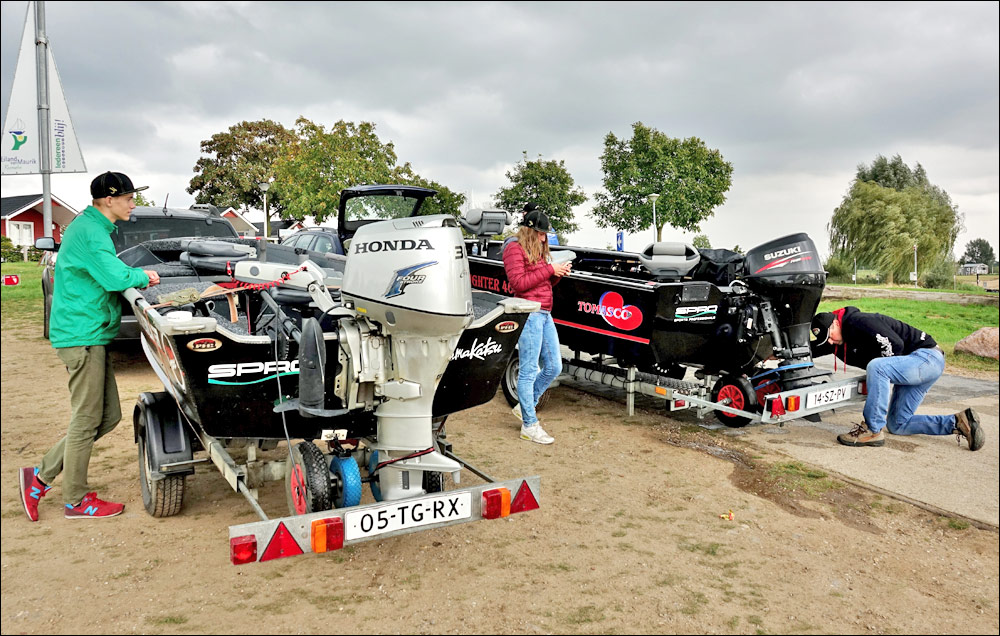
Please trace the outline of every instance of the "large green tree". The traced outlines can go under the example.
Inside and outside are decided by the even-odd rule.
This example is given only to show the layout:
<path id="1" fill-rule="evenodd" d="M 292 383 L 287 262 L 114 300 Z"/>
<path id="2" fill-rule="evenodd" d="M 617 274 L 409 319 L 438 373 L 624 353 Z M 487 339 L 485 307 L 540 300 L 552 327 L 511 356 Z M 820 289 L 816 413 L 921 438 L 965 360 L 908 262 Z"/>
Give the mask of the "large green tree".
<path id="1" fill-rule="evenodd" d="M 196 202 L 212 204 L 224 209 L 230 205 L 241 207 L 246 211 L 252 208 L 263 209 L 263 193 L 258 185 L 273 177 L 273 166 L 295 140 L 295 134 L 280 124 L 270 120 L 266 119 L 252 122 L 244 121 L 201 142 L 201 152 L 209 155 L 199 158 L 194 167 L 195 176 L 191 179 L 187 192 L 196 195 Z M 268 210 L 270 218 L 279 215 L 283 208 L 283 201 L 272 188 L 268 193 Z"/>
<path id="2" fill-rule="evenodd" d="M 628 139 L 620 139 L 610 132 L 605 138 L 605 147 L 601 159 L 605 192 L 595 193 L 596 205 L 591 214 L 600 226 L 636 232 L 653 226 L 653 206 L 647 195 L 655 193 L 660 195 L 656 203 L 656 240 L 662 239 L 662 227 L 666 224 L 687 231 L 700 231 L 700 223 L 713 214 L 713 209 L 726 201 L 725 194 L 731 186 L 732 165 L 724 159 L 718 150 L 708 148 L 702 140 L 695 137 L 684 139 L 672 138 L 657 130 L 638 122 L 633 125 L 633 136 Z"/>
<path id="3" fill-rule="evenodd" d="M 587 198 L 582 189 L 575 186 L 574 180 L 566 168 L 563 160 L 528 159 L 527 152 L 523 152 L 522 160 L 517 163 L 512 171 L 507 171 L 506 176 L 511 186 L 501 187 L 494 196 L 495 203 L 502 209 L 519 212 L 529 203 L 534 203 L 549 217 L 552 228 L 560 237 L 578 230 L 578 226 L 574 221 L 572 208 L 585 202 Z"/>
<path id="4" fill-rule="evenodd" d="M 857 260 L 877 269 L 885 275 L 887 282 L 904 280 L 913 269 L 915 245 L 918 256 L 918 271 L 922 271 L 949 258 L 962 225 L 961 218 L 953 206 L 940 196 L 941 191 L 916 185 L 907 186 L 900 190 L 882 186 L 873 181 L 863 181 L 856 179 L 828 225 L 831 253 L 841 258 Z"/>
<path id="5" fill-rule="evenodd" d="M 974 263 L 991 265 L 995 262 L 996 258 L 993 248 L 987 240 L 982 238 L 977 238 L 967 243 L 964 254 L 960 262 L 967 263 Z"/>
<path id="6" fill-rule="evenodd" d="M 465 196 L 417 175 L 408 162 L 398 166 L 393 142 L 384 143 L 377 137 L 374 123 L 338 121 L 328 130 L 322 125 L 301 117 L 296 122 L 295 131 L 297 138 L 276 161 L 274 167 L 274 188 L 284 206 L 282 217 L 300 219 L 311 215 L 318 222 L 337 214 L 341 190 L 352 186 L 368 184 L 388 184 L 417 185 L 436 189 L 440 194 L 425 203 L 421 210 L 422 214 L 439 213 L 457 214 Z"/>

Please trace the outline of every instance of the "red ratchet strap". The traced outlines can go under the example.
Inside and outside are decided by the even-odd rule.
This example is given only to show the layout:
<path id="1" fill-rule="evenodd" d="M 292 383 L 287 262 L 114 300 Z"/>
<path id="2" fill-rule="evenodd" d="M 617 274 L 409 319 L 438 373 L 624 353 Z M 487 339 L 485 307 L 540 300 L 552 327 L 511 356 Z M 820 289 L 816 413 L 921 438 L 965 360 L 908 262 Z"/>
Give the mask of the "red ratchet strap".
<path id="1" fill-rule="evenodd" d="M 422 451 L 418 451 L 402 457 L 392 459 L 379 463 L 372 472 L 372 473 L 376 472 L 382 468 L 391 464 L 404 460 L 426 455 L 434 451 L 433 447 Z"/>
<path id="2" fill-rule="evenodd" d="M 235 279 L 232 269 L 231 262 L 227 260 L 226 271 L 232 280 L 227 286 L 248 290 L 260 291 L 277 287 L 289 280 L 292 275 L 303 271 L 307 271 L 307 266 L 304 265 L 293 271 L 283 273 L 278 279 L 263 283 L 246 283 Z"/>

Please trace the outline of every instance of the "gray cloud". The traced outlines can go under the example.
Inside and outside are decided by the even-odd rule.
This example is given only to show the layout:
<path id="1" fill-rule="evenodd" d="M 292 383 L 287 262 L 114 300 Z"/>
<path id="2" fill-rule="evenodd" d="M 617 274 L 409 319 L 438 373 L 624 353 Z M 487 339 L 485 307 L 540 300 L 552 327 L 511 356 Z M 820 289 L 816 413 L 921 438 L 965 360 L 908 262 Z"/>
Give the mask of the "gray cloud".
<path id="1" fill-rule="evenodd" d="M 526 152 L 563 160 L 590 195 L 601 183 L 599 156 L 607 132 L 626 137 L 637 120 L 675 137 L 700 136 L 735 165 L 729 201 L 704 228 L 717 245 L 750 244 L 774 237 L 776 227 L 808 219 L 804 228 L 825 244 L 823 227 L 848 186 L 856 164 L 899 152 L 910 165 L 920 161 L 967 215 L 968 236 L 997 240 L 998 165 L 998 5 L 994 3 L 897 4 L 451 3 L 48 3 L 48 30 L 82 148 L 93 171 L 95 159 L 128 160 L 165 181 L 160 187 L 181 199 L 202 139 L 243 119 L 272 118 L 290 126 L 300 113 L 328 126 L 341 118 L 376 121 L 380 135 L 422 174 L 461 191 L 474 191 L 478 203 L 503 184 L 503 173 Z M 2 3 L 2 102 L 7 105 L 26 2 Z M 26 178 L 3 178 L 4 194 L 35 190 Z M 608 231 L 580 234 L 603 245 Z"/>

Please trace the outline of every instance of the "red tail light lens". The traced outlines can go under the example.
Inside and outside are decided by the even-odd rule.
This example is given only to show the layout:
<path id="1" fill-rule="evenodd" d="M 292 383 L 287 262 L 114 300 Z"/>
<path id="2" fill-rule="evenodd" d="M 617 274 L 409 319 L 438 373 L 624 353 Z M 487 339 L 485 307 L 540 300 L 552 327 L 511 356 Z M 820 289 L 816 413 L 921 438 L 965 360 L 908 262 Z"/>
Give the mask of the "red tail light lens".
<path id="1" fill-rule="evenodd" d="M 482 492 L 482 516 L 487 519 L 494 519 L 509 516 L 511 511 L 511 496 L 510 491 L 506 488 L 498 488 Z"/>
<path id="2" fill-rule="evenodd" d="M 231 538 L 230 542 L 231 552 L 231 562 L 235 565 L 239 565 L 257 561 L 257 548 L 256 537 L 252 535 L 237 537 Z"/>
<path id="3" fill-rule="evenodd" d="M 320 553 L 341 549 L 344 543 L 344 527 L 342 518 L 336 517 L 337 518 L 322 519 L 313 521 L 311 525 L 311 545 L 313 552 Z"/>

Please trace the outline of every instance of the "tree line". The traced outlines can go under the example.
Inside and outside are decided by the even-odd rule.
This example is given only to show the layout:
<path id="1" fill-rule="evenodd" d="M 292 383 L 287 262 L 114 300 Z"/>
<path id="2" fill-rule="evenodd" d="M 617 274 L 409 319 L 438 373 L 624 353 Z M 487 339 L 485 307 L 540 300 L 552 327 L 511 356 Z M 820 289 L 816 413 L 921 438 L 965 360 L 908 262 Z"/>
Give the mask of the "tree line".
<path id="1" fill-rule="evenodd" d="M 341 190 L 352 186 L 377 183 L 424 186 L 439 192 L 422 206 L 422 214 L 445 213 L 459 215 L 466 195 L 417 174 L 409 163 L 400 161 L 392 142 L 384 142 L 377 136 L 374 123 L 338 121 L 330 129 L 300 116 L 292 130 L 272 120 L 243 121 L 203 141 L 187 192 L 195 195 L 196 202 L 249 209 L 264 209 L 261 183 L 268 183 L 268 217 L 300 220 L 311 216 L 319 223 L 336 214 Z M 654 193 L 661 195 L 656 221 L 658 237 L 664 225 L 694 232 L 721 205 L 731 184 L 732 165 L 698 138 L 676 139 L 636 121 L 631 139 L 620 139 L 608 132 L 601 158 L 605 190 L 594 195 L 597 203 L 592 214 L 599 226 L 638 232 L 653 225 L 652 204 L 647 195 Z M 548 214 L 554 231 L 562 237 L 579 229 L 572 210 L 589 199 L 576 184 L 562 160 L 530 159 L 525 151 L 520 161 L 506 175 L 509 182 L 492 195 L 495 206 L 518 213 L 528 203 L 535 203 Z"/>
<path id="2" fill-rule="evenodd" d="M 268 181 L 268 216 L 286 219 L 314 218 L 318 224 L 337 213 L 341 191 L 352 186 L 377 183 L 423 186 L 439 192 L 422 206 L 422 214 L 460 214 L 466 195 L 416 173 L 409 162 L 400 161 L 392 142 L 381 141 L 372 122 L 338 121 L 329 128 L 300 116 L 291 130 L 272 120 L 243 121 L 203 141 L 187 192 L 195 195 L 196 202 L 263 210 L 263 193 L 259 185 Z M 886 282 L 907 280 L 916 248 L 919 272 L 954 270 L 953 250 L 964 219 L 945 190 L 931 183 L 923 166 L 909 167 L 898 154 L 890 160 L 879 154 L 871 164 L 860 164 L 847 192 L 827 226 L 830 250 L 827 268 L 833 276 L 848 274 L 855 261 L 877 271 Z M 659 241 L 665 224 L 682 231 L 701 232 L 701 225 L 725 200 L 732 181 L 733 165 L 697 137 L 675 138 L 637 121 L 630 137 L 620 138 L 610 131 L 605 137 L 601 158 L 604 189 L 595 193 L 591 216 L 599 226 L 637 233 L 654 225 L 652 193 L 657 195 L 655 229 Z M 572 209 L 589 200 L 560 159 L 530 158 L 526 152 L 505 176 L 508 182 L 493 193 L 494 206 L 517 213 L 530 202 L 547 212 L 554 231 L 562 237 L 579 229 Z M 991 264 L 995 256 L 986 239 L 977 239 L 968 245 L 963 261 Z M 707 249 L 711 244 L 706 234 L 695 236 L 696 245 Z"/>

